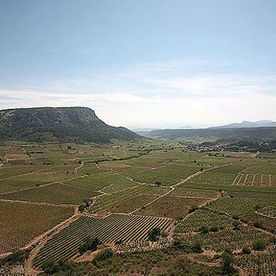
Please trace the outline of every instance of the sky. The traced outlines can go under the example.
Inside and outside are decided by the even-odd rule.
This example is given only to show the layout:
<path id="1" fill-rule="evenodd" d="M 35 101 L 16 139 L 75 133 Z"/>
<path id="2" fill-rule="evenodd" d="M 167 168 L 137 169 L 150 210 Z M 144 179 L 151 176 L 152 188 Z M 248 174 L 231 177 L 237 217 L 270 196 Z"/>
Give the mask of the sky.
<path id="1" fill-rule="evenodd" d="M 0 109 L 23 107 L 52 106 L 90 106 L 102 120 L 112 125 L 134 128 L 161 128 L 202 127 L 251 120 L 276 119 L 276 0 L 77 0 L 0 0 Z"/>

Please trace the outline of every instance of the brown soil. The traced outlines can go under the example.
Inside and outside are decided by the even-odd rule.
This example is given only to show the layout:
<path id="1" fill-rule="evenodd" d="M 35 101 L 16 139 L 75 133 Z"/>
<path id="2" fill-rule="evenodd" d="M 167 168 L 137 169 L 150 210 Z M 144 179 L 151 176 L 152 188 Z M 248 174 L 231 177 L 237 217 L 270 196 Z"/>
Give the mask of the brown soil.
<path id="1" fill-rule="evenodd" d="M 21 160 L 27 160 L 31 159 L 29 155 L 28 157 L 28 155 L 23 153 L 24 154 L 6 154 L 4 157 L 4 159 L 8 161 Z"/>

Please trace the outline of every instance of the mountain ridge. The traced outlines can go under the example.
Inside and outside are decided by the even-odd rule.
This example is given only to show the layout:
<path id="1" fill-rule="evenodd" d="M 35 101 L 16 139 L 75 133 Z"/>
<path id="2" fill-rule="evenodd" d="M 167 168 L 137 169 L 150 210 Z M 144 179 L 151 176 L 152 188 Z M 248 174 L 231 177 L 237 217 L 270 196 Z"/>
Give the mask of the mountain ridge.
<path id="1" fill-rule="evenodd" d="M 266 141 L 276 139 L 276 127 L 254 127 L 252 128 L 221 128 L 189 129 L 171 129 L 153 130 L 146 134 L 146 137 L 153 138 L 178 139 L 185 138 L 189 138 L 204 137 L 202 138 L 210 137 L 220 139 L 243 140 Z"/>
<path id="2" fill-rule="evenodd" d="M 93 109 L 86 107 L 74 106 L 76 107 L 44 107 L 24 108 L 6 109 L 0 110 L 0 139 L 15 139 L 31 141 L 39 141 L 56 140 L 62 142 L 85 142 L 108 143 L 113 139 L 132 140 L 139 139 L 140 136 L 128 129 L 123 127 L 116 127 L 108 125 L 98 118 Z"/>
<path id="3" fill-rule="evenodd" d="M 246 128 L 263 127 L 276 127 L 276 122 L 271 120 L 265 120 L 251 121 L 247 121 L 245 120 L 239 123 L 233 123 L 219 126 L 209 127 L 210 129 L 214 129 L 231 128 Z"/>

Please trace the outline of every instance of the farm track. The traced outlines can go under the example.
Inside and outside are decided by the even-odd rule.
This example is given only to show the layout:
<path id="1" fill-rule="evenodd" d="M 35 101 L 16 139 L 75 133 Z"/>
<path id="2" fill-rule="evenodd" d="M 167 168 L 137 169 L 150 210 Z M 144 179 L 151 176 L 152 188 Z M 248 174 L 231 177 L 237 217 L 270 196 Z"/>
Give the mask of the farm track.
<path id="1" fill-rule="evenodd" d="M 256 178 L 256 174 L 254 174 L 253 177 L 252 182 L 252 186 L 254 186 L 255 178 Z"/>
<path id="2" fill-rule="evenodd" d="M 79 166 L 74 169 L 74 174 L 77 174 L 79 170 L 80 169 L 84 166 L 84 162 L 82 162 Z"/>
<path id="3" fill-rule="evenodd" d="M 25 264 L 25 276 L 33 276 L 37 275 L 42 271 L 35 270 L 32 265 L 32 262 L 39 252 L 44 245 L 56 234 L 60 232 L 60 231 L 68 226 L 75 221 L 80 217 L 80 215 L 78 211 L 78 208 L 75 208 L 75 213 L 69 218 L 45 232 L 41 235 L 35 238 L 30 242 L 23 248 L 21 249 L 27 249 L 37 244 L 37 246 L 31 251 Z"/>
<path id="4" fill-rule="evenodd" d="M 38 205 L 45 206 L 62 207 L 78 207 L 78 205 L 70 204 L 59 204 L 43 202 L 31 201 L 20 200 L 0 199 L 0 202 L 4 202 L 17 203 L 27 204 Z"/>
<path id="5" fill-rule="evenodd" d="M 27 173 L 17 175 L 5 178 L 0 178 L 0 181 L 5 180 L 12 179 L 24 176 L 33 175 L 31 174 L 39 173 L 45 171 L 46 171 L 50 168 L 45 168 L 47 169 L 43 169 L 35 171 L 34 171 Z"/>
<path id="6" fill-rule="evenodd" d="M 56 234 L 61 230 L 68 226 L 82 215 L 79 214 L 77 210 L 77 205 L 69 204 L 54 204 L 41 202 L 37 202 L 16 200 L 10 200 L 0 199 L 0 202 L 3 201 L 15 202 L 29 204 L 33 204 L 53 206 L 75 207 L 75 214 L 71 217 L 57 225 L 48 231 L 47 231 L 40 236 L 32 240 L 34 242 L 33 245 L 38 244 L 38 245 L 31 253 L 26 265 L 26 275 L 37 275 L 37 271 L 33 270 L 32 265 L 32 261 L 43 246 Z M 206 169 L 202 172 L 197 172 L 180 181 L 173 185 L 169 186 L 160 185 L 159 187 L 163 187 L 171 190 L 159 196 L 155 199 L 145 205 L 147 206 L 164 197 L 170 194 L 175 188 L 189 180 L 194 177 L 196 177 L 207 171 L 217 169 L 221 167 L 227 166 L 233 163 L 226 164 L 208 169 Z M 114 171 L 115 167 L 114 169 L 107 169 L 137 184 L 138 185 L 132 188 L 139 187 L 138 184 L 152 186 L 156 187 L 156 184 L 147 183 L 143 183 L 136 181 L 130 177 L 121 174 L 120 172 Z M 60 184 L 72 187 L 72 186 L 64 182 L 70 181 L 76 179 L 86 176 L 81 176 L 75 178 L 43 184 L 38 187 L 42 187 L 54 184 Z M 199 208 L 206 208 L 206 206 L 220 198 L 220 196 L 215 198 L 204 198 L 209 201 L 199 206 Z M 102 193 L 91 198 L 94 199 L 110 194 L 104 192 L 104 189 L 113 185 L 113 183 L 96 192 Z M 249 175 L 246 175 L 241 184 L 247 186 L 246 181 L 251 182 L 251 177 L 248 179 Z M 73 172 L 77 174 L 79 170 L 83 166 L 84 161 L 80 166 L 76 167 Z M 240 185 L 238 184 L 234 184 L 236 179 L 240 176 L 240 181 L 243 176 L 238 174 L 232 184 L 233 185 Z M 173 197 L 194 198 L 203 198 L 201 197 L 176 196 Z M 99 164 L 95 162 L 95 166 L 100 169 L 104 167 Z M 173 227 L 173 223 L 170 229 L 171 237 L 172 238 L 174 226 Z M 268 183 L 271 185 L 272 178 L 270 174 L 270 179 L 268 175 Z M 117 191 L 117 193 L 122 193 L 130 188 Z M 130 215 L 142 208 L 139 208 L 129 213 Z M 253 175 L 252 186 L 254 185 L 255 175 Z M 145 171 L 158 169 L 156 168 L 146 169 Z M 186 220 L 190 214 L 187 214 L 183 220 Z M 87 216 L 98 217 L 91 214 L 87 214 Z M 201 261 L 194 259 L 195 262 L 201 263 Z M 134 157 L 125 159 L 133 159 L 137 158 L 137 156 Z M 28 187 L 28 189 L 38 188 L 36 187 Z M 76 187 L 80 189 L 88 190 L 84 188 Z M 33 253 L 34 255 L 31 260 L 30 258 Z M 71 220 L 67 225 L 66 221 Z M 60 229 L 54 229 L 60 226 Z M 256 157 L 258 153 L 256 153 L 255 156 L 251 156 Z M 0 168 L 4 164 L 0 164 Z M 63 223 L 66 225 L 63 228 Z M 208 265 L 208 263 L 202 262 L 203 263 Z M 249 275 L 247 274 L 239 274 L 242 275 Z M 114 161 L 120 161 L 118 160 L 111 160 Z M 33 173 L 40 171 L 30 172 Z M 49 152 L 48 148 L 46 152 Z M 13 177 L 19 177 L 20 175 Z M 74 217 L 75 215 L 75 219 L 71 219 Z M 15 192 L 20 190 L 16 190 Z M 263 214 L 257 213 L 261 215 Z M 112 213 L 108 214 L 111 215 Z M 262 215 L 266 216 L 265 214 Z M 242 272 L 243 270 L 239 271 Z"/>
<path id="7" fill-rule="evenodd" d="M 191 179 L 195 177 L 205 173 L 206 172 L 214 170 L 220 168 L 231 165 L 233 163 L 226 163 L 228 164 L 223 164 L 223 165 L 210 168 L 206 169 L 202 171 L 199 171 L 187 177 L 183 180 L 181 180 L 177 183 L 174 185 L 173 185 L 169 187 L 175 188 L 186 182 Z"/>
<path id="8" fill-rule="evenodd" d="M 272 175 L 270 174 L 260 174 L 262 175 L 254 174 L 241 174 L 239 173 L 235 178 L 231 185 L 234 186 L 244 186 L 263 187 L 273 187 L 272 180 Z M 260 175 L 259 182 L 255 183 L 256 177 L 257 179 Z"/>
<path id="9" fill-rule="evenodd" d="M 137 212 L 143 208 L 148 206 L 155 202 L 155 201 L 159 200 L 164 197 L 166 196 L 174 190 L 174 188 L 170 190 L 164 194 L 158 197 L 146 204 L 141 207 L 140 207 L 129 213 L 129 214 L 133 214 Z"/>
<path id="10" fill-rule="evenodd" d="M 276 219 L 276 217 L 274 216 L 268 215 L 261 212 L 255 211 L 255 213 L 264 217 L 266 217 L 272 219 Z"/>
<path id="11" fill-rule="evenodd" d="M 209 171 L 220 168 L 226 166 L 230 165 L 231 163 L 227 164 L 226 164 L 219 166 L 207 169 L 203 171 L 199 171 L 189 176 L 182 180 L 181 180 L 177 183 L 176 184 L 169 187 L 170 189 L 169 191 L 164 194 L 163 194 L 155 199 L 131 212 L 128 214 L 133 214 L 137 212 L 143 208 L 144 207 L 146 207 L 168 195 L 173 191 L 175 190 L 175 188 L 184 183 L 195 177 L 196 177 L 202 174 L 207 171 Z M 208 201 L 207 203 L 209 204 L 210 202 Z M 168 188 L 167 185 L 166 187 Z M 217 197 L 216 199 L 218 199 Z"/>
<path id="12" fill-rule="evenodd" d="M 242 222 L 241 223 L 243 226 L 252 227 L 258 231 L 262 232 L 271 236 L 271 237 L 275 237 L 276 236 L 272 233 L 270 231 L 255 227 L 252 225 L 247 224 L 249 223 Z M 209 208 L 205 206 L 205 207 L 207 210 L 220 215 L 224 215 L 231 219 L 233 221 L 238 221 L 232 216 L 234 215 L 229 214 L 229 213 L 217 211 Z M 207 205 L 209 205 L 208 203 Z"/>
<path id="13" fill-rule="evenodd" d="M 121 214 L 115 213 L 100 219 L 94 217 L 81 215 L 78 220 L 72 224 L 61 233 L 57 233 L 57 236 L 48 240 L 47 244 L 43 243 L 46 247 L 41 246 L 36 251 L 31 263 L 35 267 L 40 267 L 43 262 L 49 258 L 49 252 L 51 252 L 51 257 L 57 260 L 62 258 L 66 259 L 75 256 L 79 246 L 84 238 L 88 236 L 98 236 L 104 243 L 108 243 L 123 239 L 127 243 L 131 243 L 141 239 L 145 241 L 149 229 L 153 227 L 158 226 L 166 232 L 172 225 L 173 220 L 168 218 L 152 217 L 139 215 L 133 216 L 126 214 Z M 78 231 L 79 227 L 84 227 L 83 231 Z M 112 229 L 106 232 L 105 229 Z M 66 246 L 66 251 L 63 250 Z M 40 252 L 39 255 L 36 253 Z"/>
<path id="14" fill-rule="evenodd" d="M 56 184 L 64 184 L 64 182 L 70 181 L 82 178 L 87 177 L 86 175 L 80 175 L 82 176 L 75 177 L 68 179 L 59 180 L 43 184 L 39 185 L 39 187 L 34 186 L 30 187 L 22 188 L 15 190 L 5 192 L 1 193 L 0 194 L 4 195 L 5 194 L 10 194 L 18 192 L 23 191 L 34 189 L 39 189 L 37 188 L 45 187 Z"/>

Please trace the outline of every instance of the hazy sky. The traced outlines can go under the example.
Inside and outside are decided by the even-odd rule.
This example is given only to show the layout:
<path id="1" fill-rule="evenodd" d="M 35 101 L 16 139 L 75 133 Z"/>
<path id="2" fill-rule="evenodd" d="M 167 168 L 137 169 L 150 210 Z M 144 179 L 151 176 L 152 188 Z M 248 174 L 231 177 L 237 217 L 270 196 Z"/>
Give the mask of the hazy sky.
<path id="1" fill-rule="evenodd" d="M 110 124 L 132 127 L 173 127 L 214 125 L 245 120 L 276 119 L 276 0 L 77 0 L 0 0 L 0 108 L 43 106 L 71 106 L 78 105 L 92 107 L 98 116 Z"/>

